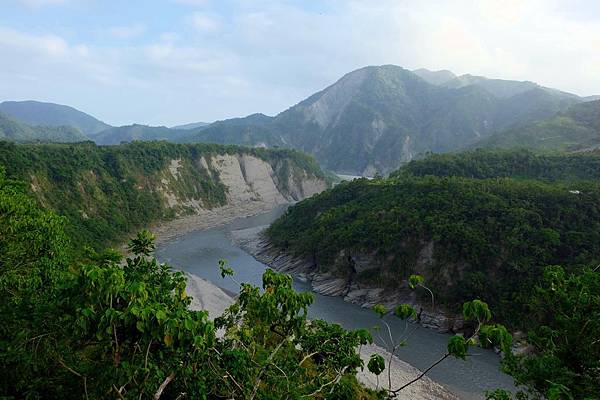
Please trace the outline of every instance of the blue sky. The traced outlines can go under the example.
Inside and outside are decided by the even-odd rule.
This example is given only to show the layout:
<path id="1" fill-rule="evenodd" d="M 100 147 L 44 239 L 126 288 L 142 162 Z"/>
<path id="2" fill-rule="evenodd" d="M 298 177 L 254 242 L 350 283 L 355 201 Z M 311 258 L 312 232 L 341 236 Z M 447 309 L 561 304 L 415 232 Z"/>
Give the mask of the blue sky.
<path id="1" fill-rule="evenodd" d="M 169 125 L 198 121 L 209 121 L 258 112 L 273 115 L 332 83 L 345 73 L 366 65 L 395 64 L 410 68 L 449 69 L 459 74 L 468 73 L 508 79 L 529 80 L 582 95 L 600 94 L 600 2 L 593 0 L 432 0 L 424 1 L 402 0 L 271 0 L 0 0 L 0 101 L 33 99 L 71 105 L 114 125 L 137 123 Z"/>

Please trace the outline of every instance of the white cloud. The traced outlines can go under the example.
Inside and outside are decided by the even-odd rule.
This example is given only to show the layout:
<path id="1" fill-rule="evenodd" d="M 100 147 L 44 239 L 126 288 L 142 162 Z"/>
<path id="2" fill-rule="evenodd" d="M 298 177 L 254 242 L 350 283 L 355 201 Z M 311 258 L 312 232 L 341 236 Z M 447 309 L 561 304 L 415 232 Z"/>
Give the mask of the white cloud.
<path id="1" fill-rule="evenodd" d="M 20 32 L 16 30 L 0 27 L 0 47 L 8 47 L 19 50 L 32 50 L 37 53 L 55 57 L 62 56 L 68 53 L 69 47 L 65 40 L 58 36 L 54 35 L 44 35 L 36 36 Z"/>
<path id="2" fill-rule="evenodd" d="M 104 31 L 110 35 L 116 38 L 125 39 L 129 38 L 133 38 L 141 36 L 146 32 L 146 25 L 139 23 L 134 23 L 134 24 L 122 26 L 116 26 L 108 28 Z"/>
<path id="3" fill-rule="evenodd" d="M 221 25 L 217 18 L 200 12 L 196 12 L 189 16 L 188 19 L 191 25 L 198 31 L 204 33 L 212 33 L 216 32 L 220 29 Z"/>
<path id="4" fill-rule="evenodd" d="M 179 14 L 163 21 L 161 32 L 150 20 L 140 20 L 139 25 L 112 27 L 112 35 L 118 37 L 144 36 L 143 44 L 103 41 L 103 46 L 80 42 L 81 32 L 67 24 L 61 34 L 33 34 L 0 27 L 0 97 L 4 99 L 20 97 L 41 98 L 77 105 L 83 101 L 90 105 L 82 108 L 115 123 L 140 122 L 162 124 L 217 119 L 256 112 L 274 114 L 332 83 L 345 73 L 362 66 L 392 63 L 409 68 L 449 69 L 459 74 L 468 73 L 508 79 L 530 80 L 583 95 L 600 94 L 600 9 L 593 0 L 572 0 L 578 4 L 570 8 L 558 0 L 509 0 L 501 2 L 489 0 L 435 0 L 423 2 L 391 0 L 336 0 L 299 6 L 275 0 L 232 0 L 226 4 L 227 14 L 223 14 L 223 3 L 188 0 L 172 0 L 203 7 L 202 11 L 183 17 Z"/>

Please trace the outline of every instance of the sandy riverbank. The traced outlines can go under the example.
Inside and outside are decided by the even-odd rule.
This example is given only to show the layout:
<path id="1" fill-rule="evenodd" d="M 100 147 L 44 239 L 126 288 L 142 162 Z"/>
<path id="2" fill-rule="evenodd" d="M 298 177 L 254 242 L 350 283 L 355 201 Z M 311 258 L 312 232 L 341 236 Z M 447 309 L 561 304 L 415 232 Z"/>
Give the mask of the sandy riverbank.
<path id="1" fill-rule="evenodd" d="M 209 229 L 227 224 L 235 219 L 252 216 L 270 211 L 278 206 L 292 203 L 277 203 L 257 201 L 249 201 L 249 202 L 233 204 L 208 210 L 204 210 L 193 215 L 181 217 L 170 221 L 158 223 L 150 228 L 156 237 L 156 245 L 169 240 L 183 235 L 192 231 Z"/>

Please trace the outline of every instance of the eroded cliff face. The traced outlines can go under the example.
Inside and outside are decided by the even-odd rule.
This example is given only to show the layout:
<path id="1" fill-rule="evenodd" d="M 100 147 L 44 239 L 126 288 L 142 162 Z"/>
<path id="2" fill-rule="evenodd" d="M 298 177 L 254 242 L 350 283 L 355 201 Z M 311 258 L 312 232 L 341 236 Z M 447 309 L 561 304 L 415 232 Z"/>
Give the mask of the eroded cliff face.
<path id="1" fill-rule="evenodd" d="M 324 180 L 297 166 L 291 165 L 285 160 L 281 162 L 270 162 L 248 154 L 222 154 L 224 155 L 203 156 L 196 160 L 173 159 L 170 163 L 168 169 L 164 171 L 158 189 L 162 196 L 166 207 L 175 211 L 176 215 L 195 213 L 212 208 L 213 205 L 203 201 L 201 197 L 195 195 L 194 190 L 182 191 L 181 186 L 186 184 L 184 177 L 186 173 L 185 169 L 194 164 L 193 168 L 201 170 L 194 172 L 210 177 L 223 186 L 226 194 L 226 205 L 246 205 L 254 202 L 274 206 L 301 200 L 326 189 L 327 185 Z"/>

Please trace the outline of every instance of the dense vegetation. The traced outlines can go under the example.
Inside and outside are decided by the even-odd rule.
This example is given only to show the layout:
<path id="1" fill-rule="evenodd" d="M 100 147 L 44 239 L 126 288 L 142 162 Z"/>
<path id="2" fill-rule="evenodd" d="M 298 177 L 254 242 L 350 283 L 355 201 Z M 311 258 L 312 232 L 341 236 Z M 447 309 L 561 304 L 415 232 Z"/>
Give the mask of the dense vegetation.
<path id="1" fill-rule="evenodd" d="M 536 347 L 536 352 L 526 357 L 507 357 L 504 361 L 505 370 L 515 377 L 516 383 L 536 390 L 545 394 L 548 399 L 597 399 L 600 393 L 600 272 L 597 266 L 592 269 L 586 268 L 578 274 L 567 274 L 562 267 L 552 266 L 545 269 L 543 281 L 533 290 L 530 312 L 537 324 L 529 333 L 528 340 Z"/>
<path id="2" fill-rule="evenodd" d="M 0 112 L 0 140 L 9 140 L 15 142 L 79 142 L 88 139 L 78 130 L 70 126 L 28 126 L 15 120 Z"/>
<path id="3" fill-rule="evenodd" d="M 459 153 L 431 154 L 424 159 L 412 161 L 390 175 L 394 177 L 409 175 L 410 176 L 456 176 L 479 179 L 508 177 L 540 180 L 550 182 L 558 181 L 571 182 L 586 180 L 600 181 L 600 151 L 570 154 L 558 153 L 537 154 L 524 149 L 510 150 L 480 150 Z"/>
<path id="4" fill-rule="evenodd" d="M 89 254 L 89 259 L 76 263 L 63 227 L 64 219 L 41 209 L 26 195 L 24 185 L 6 179 L 0 170 L 0 318 L 0 394 L 4 398 L 92 399 L 111 398 L 133 399 L 150 398 L 218 398 L 297 399 L 307 396 L 332 399 L 372 399 L 377 395 L 358 385 L 354 373 L 363 365 L 356 348 L 372 341 L 367 331 L 345 331 L 338 326 L 321 321 L 307 321 L 306 312 L 313 299 L 309 293 L 295 293 L 291 287 L 291 277 L 267 271 L 263 278 L 263 290 L 243 284 L 238 301 L 222 316 L 210 322 L 206 311 L 188 310 L 191 299 L 185 295 L 185 279 L 182 273 L 175 273 L 149 256 L 153 248 L 153 237 L 147 232 L 140 233 L 129 245 L 134 256 L 121 263 L 121 257 L 115 253 Z"/>
<path id="5" fill-rule="evenodd" d="M 530 290 L 539 280 L 545 265 L 563 265 L 571 271 L 600 262 L 600 183 L 591 181 L 547 183 L 530 179 L 502 178 L 475 179 L 456 176 L 412 176 L 411 172 L 432 174 L 439 169 L 444 174 L 502 176 L 508 171 L 523 171 L 523 176 L 534 178 L 535 167 L 528 173 L 520 166 L 522 153 L 503 153 L 490 158 L 486 163 L 476 163 L 483 154 L 476 153 L 453 170 L 440 165 L 439 157 L 453 161 L 449 156 L 432 157 L 430 166 L 427 161 L 411 164 L 390 179 L 360 180 L 341 184 L 331 190 L 297 204 L 270 227 L 268 234 L 274 244 L 294 253 L 313 257 L 322 270 L 332 270 L 341 275 L 350 276 L 354 273 L 352 263 L 340 256 L 344 254 L 372 254 L 379 268 L 352 278 L 362 283 L 390 288 L 399 286 L 412 273 L 423 273 L 448 306 L 459 305 L 468 298 L 481 298 L 493 307 L 499 319 L 515 327 L 527 325 L 526 310 L 530 301 Z M 600 157 L 591 155 L 578 160 L 584 163 L 597 164 Z M 429 259 L 425 255 L 429 246 L 433 249 Z M 552 173 L 552 168 L 541 170 L 543 174 Z M 515 163 L 510 169 L 505 164 L 511 160 Z"/>
<path id="6" fill-rule="evenodd" d="M 324 167 L 341 173 L 362 174 L 386 173 L 418 155 L 428 151 L 442 152 L 460 149 L 514 125 L 547 118 L 583 100 L 574 95 L 541 87 L 531 82 L 518 82 L 471 76 L 456 77 L 443 71 L 439 80 L 436 73 L 425 74 L 421 71 L 412 72 L 393 65 L 361 68 L 348 74 L 334 84 L 274 117 L 269 117 L 259 114 L 218 122 L 190 134 L 185 140 L 222 143 L 255 144 L 296 148 L 315 156 Z"/>
<path id="7" fill-rule="evenodd" d="M 192 212 L 185 209 L 174 209 L 167 206 L 160 190 L 163 180 L 172 180 L 169 187 L 180 198 L 201 201 L 206 208 L 225 204 L 227 190 L 214 170 L 202 168 L 199 158 L 219 154 L 250 154 L 270 162 L 278 173 L 281 184 L 286 186 L 289 170 L 301 169 L 314 176 L 324 178 L 323 173 L 312 159 L 295 151 L 256 149 L 206 144 L 180 145 L 163 142 L 143 143 L 139 142 L 121 146 L 97 146 L 90 142 L 68 145 L 19 145 L 0 141 L 0 166 L 4 166 L 9 177 L 29 183 L 31 190 L 43 206 L 67 217 L 70 223 L 67 228 L 69 235 L 75 240 L 77 245 L 90 245 L 99 249 L 107 244 L 121 240 L 135 230 L 160 220 L 174 217 L 176 212 L 181 213 Z M 175 181 L 169 172 L 168 165 L 174 159 L 182 159 L 182 166 Z"/>

